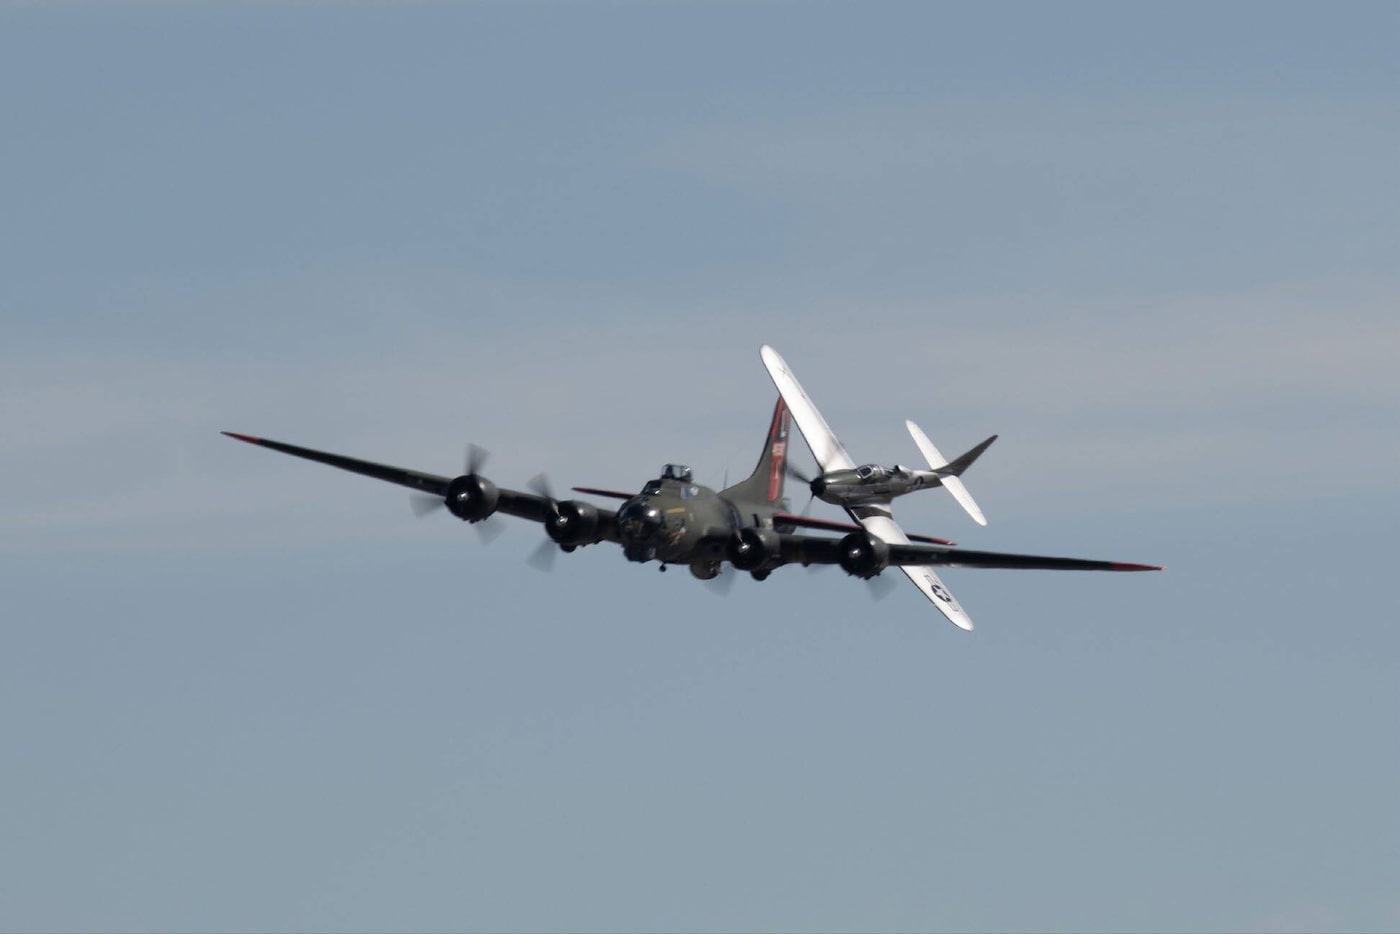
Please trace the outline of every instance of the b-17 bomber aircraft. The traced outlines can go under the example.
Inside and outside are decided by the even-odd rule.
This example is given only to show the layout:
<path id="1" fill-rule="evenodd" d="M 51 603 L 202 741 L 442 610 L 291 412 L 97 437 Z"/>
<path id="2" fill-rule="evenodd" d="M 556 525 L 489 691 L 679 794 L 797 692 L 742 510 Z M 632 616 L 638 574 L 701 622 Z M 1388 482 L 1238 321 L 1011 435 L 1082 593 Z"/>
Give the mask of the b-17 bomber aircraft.
<path id="1" fill-rule="evenodd" d="M 761 581 L 782 565 L 838 565 L 850 575 L 871 581 L 889 566 L 946 566 L 1130 571 L 1158 569 L 1140 564 L 963 550 L 950 547 L 952 542 L 927 536 L 911 536 L 894 545 L 860 527 L 792 514 L 783 494 L 790 415 L 781 396 L 776 403 L 757 467 L 748 478 L 719 492 L 694 482 L 690 468 L 670 463 L 636 494 L 576 487 L 577 492 L 625 499 L 616 511 L 578 500 L 558 501 L 542 478 L 535 478 L 530 492 L 501 488 L 481 474 L 486 452 L 470 446 L 464 474 L 448 477 L 367 461 L 233 432 L 222 433 L 241 441 L 403 486 L 415 491 L 415 510 L 421 514 L 440 507 L 468 523 L 483 524 L 499 513 L 543 524 L 547 556 L 605 542 L 619 545 L 629 562 L 687 565 L 698 579 L 711 580 L 723 573 L 725 563 Z M 796 533 L 798 527 L 844 533 L 843 537 Z"/>

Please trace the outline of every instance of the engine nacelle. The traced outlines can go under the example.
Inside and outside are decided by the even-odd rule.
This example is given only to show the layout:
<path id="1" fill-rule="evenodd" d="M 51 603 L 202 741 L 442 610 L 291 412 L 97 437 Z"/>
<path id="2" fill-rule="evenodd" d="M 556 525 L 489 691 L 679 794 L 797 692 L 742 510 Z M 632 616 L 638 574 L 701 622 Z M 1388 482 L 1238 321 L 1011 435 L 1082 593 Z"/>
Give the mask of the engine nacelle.
<path id="1" fill-rule="evenodd" d="M 727 545 L 726 554 L 731 563 L 739 570 L 750 571 L 768 567 L 775 567 L 781 563 L 781 540 L 778 532 L 765 528 L 743 528 L 736 532 Z"/>
<path id="2" fill-rule="evenodd" d="M 596 542 L 599 519 L 597 509 L 591 504 L 575 500 L 571 500 L 551 505 L 547 510 L 544 523 L 547 535 L 560 546 L 570 548 Z"/>
<path id="3" fill-rule="evenodd" d="M 877 575 L 887 567 L 889 562 L 889 545 L 867 532 L 853 532 L 844 537 L 840 544 L 840 565 L 847 573 L 867 580 Z"/>
<path id="4" fill-rule="evenodd" d="M 487 518 L 496 511 L 499 498 L 499 492 L 495 485 L 483 477 L 473 474 L 455 477 L 449 484 L 445 498 L 446 505 L 453 515 L 466 521 L 475 522 Z"/>

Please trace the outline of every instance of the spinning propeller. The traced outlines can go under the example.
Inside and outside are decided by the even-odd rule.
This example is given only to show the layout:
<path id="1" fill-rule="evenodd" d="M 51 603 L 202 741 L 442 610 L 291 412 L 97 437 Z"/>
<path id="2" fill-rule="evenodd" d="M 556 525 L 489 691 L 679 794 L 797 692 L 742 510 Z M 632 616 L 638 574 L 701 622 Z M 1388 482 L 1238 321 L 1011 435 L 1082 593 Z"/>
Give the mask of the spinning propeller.
<path id="1" fill-rule="evenodd" d="M 790 478 L 797 480 L 807 486 L 810 492 L 809 498 L 800 513 L 804 516 L 808 515 L 813 502 L 817 494 L 816 481 L 806 475 L 790 463 L 785 465 L 785 471 Z"/>
<path id="2" fill-rule="evenodd" d="M 546 474 L 540 473 L 526 482 L 529 489 L 546 500 L 544 521 L 548 524 L 558 524 L 562 518 L 550 483 Z M 526 560 L 529 565 L 539 571 L 549 572 L 553 570 L 560 548 L 551 538 L 546 537 L 532 552 Z"/>
<path id="3" fill-rule="evenodd" d="M 422 493 L 410 493 L 409 499 L 410 507 L 417 518 L 423 518 L 440 509 L 446 507 L 447 502 L 445 498 Z M 489 452 L 484 448 L 473 443 L 467 446 L 464 464 L 464 476 L 476 477 L 489 457 Z M 471 523 L 483 543 L 489 544 L 498 538 L 504 531 L 504 524 L 491 517 Z"/>

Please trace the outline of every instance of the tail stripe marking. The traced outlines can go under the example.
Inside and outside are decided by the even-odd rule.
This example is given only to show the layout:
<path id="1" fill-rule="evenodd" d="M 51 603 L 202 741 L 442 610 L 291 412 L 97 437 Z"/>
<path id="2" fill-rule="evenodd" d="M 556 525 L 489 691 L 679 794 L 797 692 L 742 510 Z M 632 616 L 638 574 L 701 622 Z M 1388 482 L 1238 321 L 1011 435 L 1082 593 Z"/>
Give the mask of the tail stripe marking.
<path id="1" fill-rule="evenodd" d="M 773 501 L 777 500 L 781 491 L 784 472 L 787 441 L 790 419 L 786 406 L 781 400 L 775 409 L 773 422 L 770 428 L 771 454 L 767 493 L 768 500 Z"/>

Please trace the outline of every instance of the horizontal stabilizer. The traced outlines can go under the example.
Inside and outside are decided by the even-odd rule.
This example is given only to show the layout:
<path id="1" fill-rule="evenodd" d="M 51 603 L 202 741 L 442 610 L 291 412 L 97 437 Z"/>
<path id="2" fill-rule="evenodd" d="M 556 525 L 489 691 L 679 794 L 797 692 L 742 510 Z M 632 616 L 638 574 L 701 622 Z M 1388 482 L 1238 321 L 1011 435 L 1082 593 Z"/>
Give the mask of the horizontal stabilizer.
<path id="1" fill-rule="evenodd" d="M 950 463 L 942 455 L 923 431 L 913 422 L 907 419 L 906 427 L 931 468 L 940 474 L 943 485 L 974 521 L 983 526 L 987 525 L 987 520 L 959 477 L 999 436 L 993 435 Z"/>

